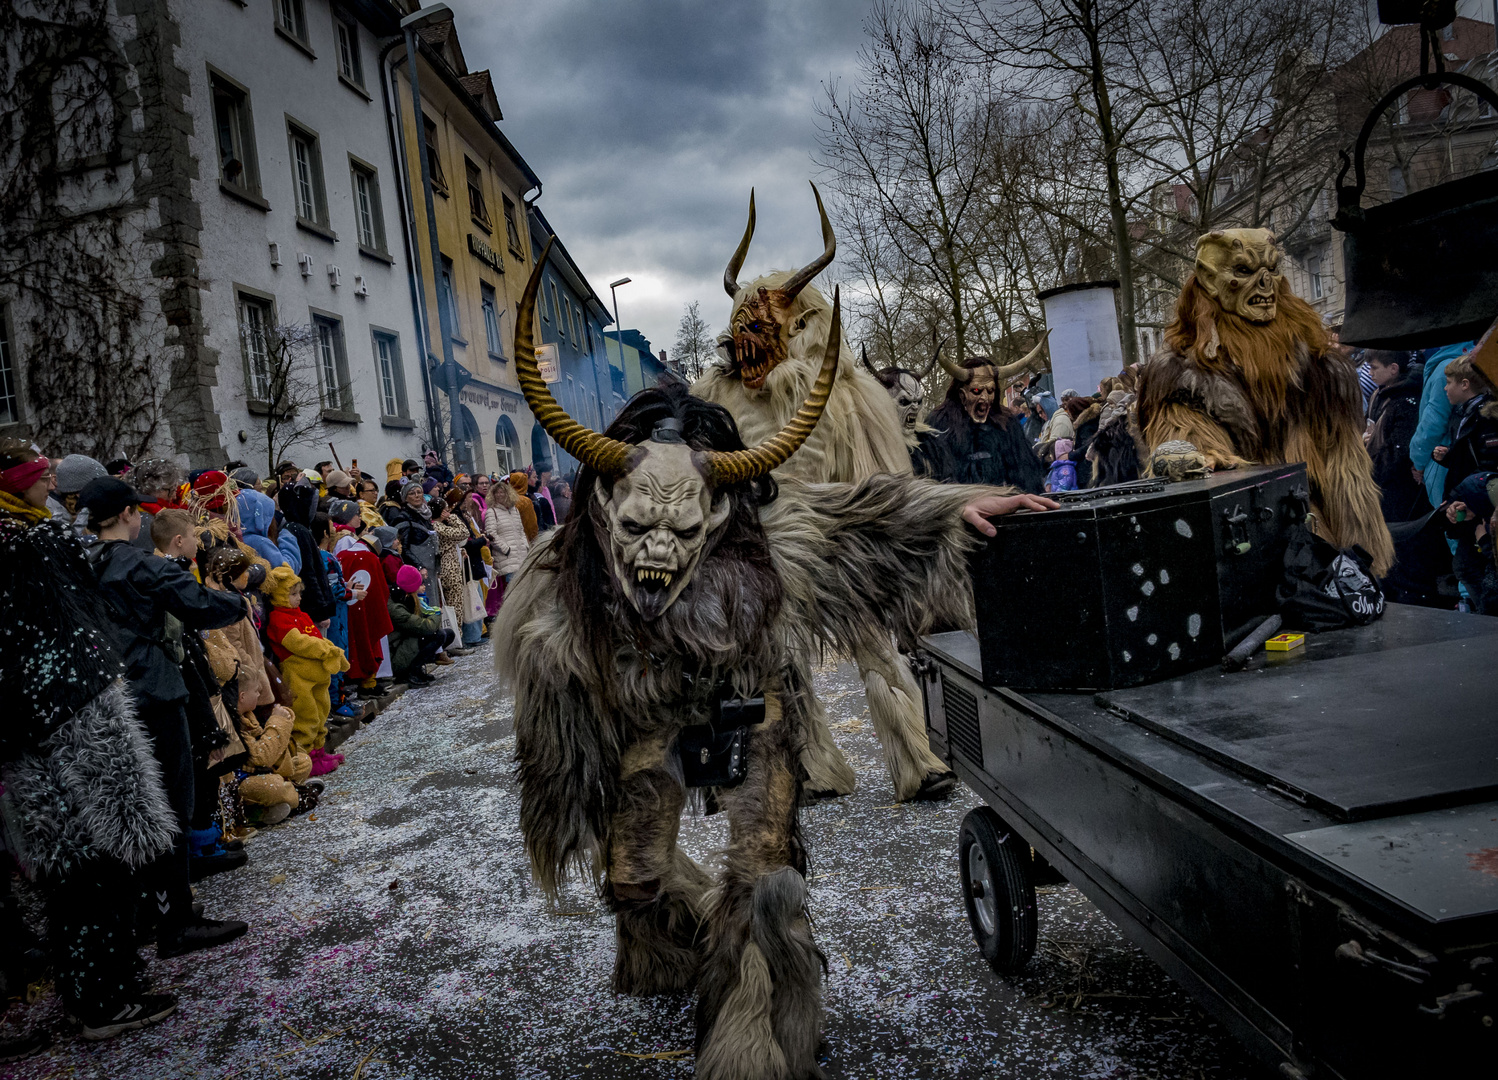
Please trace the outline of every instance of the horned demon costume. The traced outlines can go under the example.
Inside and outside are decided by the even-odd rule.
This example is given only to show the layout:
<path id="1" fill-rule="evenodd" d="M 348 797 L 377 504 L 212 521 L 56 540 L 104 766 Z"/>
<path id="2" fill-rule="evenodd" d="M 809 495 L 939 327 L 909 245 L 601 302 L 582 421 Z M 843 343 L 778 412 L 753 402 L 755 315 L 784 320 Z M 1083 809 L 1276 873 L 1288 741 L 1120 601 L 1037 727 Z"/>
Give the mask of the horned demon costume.
<path id="1" fill-rule="evenodd" d="M 746 230 L 724 274 L 725 291 L 734 299 L 729 334 L 719 341 L 726 362 L 712 366 L 692 388 L 692 394 L 726 408 L 745 442 L 760 443 L 784 429 L 811 392 L 828 346 L 840 357 L 821 419 L 796 455 L 777 469 L 777 477 L 814 482 L 859 483 L 879 474 L 910 475 L 911 464 L 904 426 L 889 395 L 879 381 L 856 364 L 832 319 L 832 304 L 809 282 L 833 261 L 837 241 L 814 184 L 825 251 L 812 263 L 796 271 L 771 273 L 741 286 L 737 279 L 752 238 L 756 221 L 752 191 Z M 871 639 L 853 655 L 863 679 L 871 718 L 898 800 L 943 797 L 955 786 L 956 778 L 929 749 L 919 691 L 905 662 L 889 641 Z M 808 776 L 807 792 L 817 796 L 850 794 L 854 788 L 854 773 L 831 739 L 820 706 L 812 699 L 808 704 L 813 718 L 803 760 Z M 812 656 L 808 653 L 797 658 L 800 682 L 809 682 Z"/>
<path id="2" fill-rule="evenodd" d="M 1380 578 L 1388 573 L 1394 558 L 1392 539 L 1382 517 L 1379 492 L 1362 439 L 1364 418 L 1354 365 L 1331 346 L 1318 314 L 1292 292 L 1279 269 L 1280 251 L 1272 232 L 1260 228 L 1212 231 L 1198 240 L 1195 270 L 1181 291 L 1174 319 L 1165 331 L 1167 347 L 1143 366 L 1137 416 L 1150 449 L 1180 439 L 1195 445 L 1213 469 L 1258 463 L 1305 462 L 1318 531 L 1337 547 L 1360 546 L 1372 556 L 1373 570 Z"/>
<path id="3" fill-rule="evenodd" d="M 552 398 L 535 365 L 532 330 L 542 257 L 526 289 L 517 318 L 515 369 L 537 419 L 583 465 L 570 520 L 539 541 L 511 586 L 495 627 L 498 664 L 514 691 L 522 832 L 537 880 L 553 895 L 570 867 L 590 872 L 616 916 L 615 990 L 644 995 L 698 987 L 696 1073 L 709 1080 L 814 1077 L 820 1032 L 822 955 L 813 942 L 804 906 L 806 857 L 798 827 L 801 752 L 814 722 L 813 698 L 802 660 L 816 644 L 852 654 L 872 652 L 889 633 L 910 644 L 936 617 L 964 624 L 972 618 L 965 554 L 973 536 L 962 523 L 1039 501 L 883 474 L 856 485 L 813 485 L 768 475 L 803 444 L 823 414 L 838 371 L 840 320 L 835 296 L 823 358 L 811 391 L 788 425 L 745 450 L 728 412 L 673 385 L 636 394 L 604 436 L 573 422 Z M 697 773 L 699 765 L 724 768 L 709 796 L 729 816 L 729 844 L 718 882 L 675 846 L 690 770 Z M 732 702 L 759 699 L 763 707 L 726 720 Z"/>

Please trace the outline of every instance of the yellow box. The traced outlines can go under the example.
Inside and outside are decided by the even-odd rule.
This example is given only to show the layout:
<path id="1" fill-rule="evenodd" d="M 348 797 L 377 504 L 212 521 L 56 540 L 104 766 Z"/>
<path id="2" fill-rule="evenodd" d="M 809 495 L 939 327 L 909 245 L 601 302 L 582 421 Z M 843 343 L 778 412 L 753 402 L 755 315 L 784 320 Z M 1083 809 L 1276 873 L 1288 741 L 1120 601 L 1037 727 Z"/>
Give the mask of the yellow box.
<path id="1" fill-rule="evenodd" d="M 1285 633 L 1268 639 L 1265 643 L 1265 649 L 1269 651 L 1276 651 L 1287 652 L 1304 646 L 1306 636 L 1302 633 Z"/>

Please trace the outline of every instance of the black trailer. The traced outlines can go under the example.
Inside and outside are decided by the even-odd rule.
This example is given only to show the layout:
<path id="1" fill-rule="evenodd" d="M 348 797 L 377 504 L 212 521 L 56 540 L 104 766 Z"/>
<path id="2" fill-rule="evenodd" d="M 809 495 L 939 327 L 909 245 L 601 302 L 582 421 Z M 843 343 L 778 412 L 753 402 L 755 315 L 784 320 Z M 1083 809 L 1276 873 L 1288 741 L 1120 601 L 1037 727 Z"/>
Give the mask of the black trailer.
<path id="1" fill-rule="evenodd" d="M 987 803 L 964 821 L 960 843 L 962 882 L 978 945 L 1001 974 L 1020 969 L 1036 948 L 1036 877 L 1056 870 L 1085 894 L 1256 1054 L 1288 1077 L 1495 1077 L 1498 1069 L 1498 620 L 1392 605 L 1382 619 L 1366 627 L 1314 635 L 1294 653 L 1260 655 L 1243 671 L 1226 675 L 1216 666 L 1151 684 L 1094 692 L 1018 692 L 985 683 L 979 638 L 964 632 L 932 635 L 914 659 L 924 692 L 931 745 Z"/>

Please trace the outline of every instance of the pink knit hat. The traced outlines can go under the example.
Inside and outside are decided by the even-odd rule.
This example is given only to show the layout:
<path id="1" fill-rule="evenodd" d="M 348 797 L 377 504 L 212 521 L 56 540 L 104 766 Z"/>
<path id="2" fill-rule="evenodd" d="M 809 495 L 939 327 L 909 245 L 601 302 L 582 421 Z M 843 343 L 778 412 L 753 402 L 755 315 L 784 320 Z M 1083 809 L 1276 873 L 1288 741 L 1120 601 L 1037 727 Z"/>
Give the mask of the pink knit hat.
<path id="1" fill-rule="evenodd" d="M 397 573 L 396 578 L 397 587 L 408 594 L 416 594 L 422 586 L 422 578 L 420 570 L 414 566 L 404 564 Z"/>

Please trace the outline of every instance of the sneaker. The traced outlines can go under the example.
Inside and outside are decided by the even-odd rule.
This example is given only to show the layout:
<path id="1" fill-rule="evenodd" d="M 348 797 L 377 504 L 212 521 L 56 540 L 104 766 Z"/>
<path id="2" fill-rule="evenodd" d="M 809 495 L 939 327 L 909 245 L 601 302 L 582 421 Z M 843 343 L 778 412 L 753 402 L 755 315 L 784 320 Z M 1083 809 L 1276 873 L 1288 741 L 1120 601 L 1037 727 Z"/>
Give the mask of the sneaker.
<path id="1" fill-rule="evenodd" d="M 15 1038 L 0 1039 L 0 1063 L 13 1063 L 34 1055 L 51 1045 L 51 1038 L 43 1031 L 37 1031 Z"/>
<path id="2" fill-rule="evenodd" d="M 177 1006 L 177 998 L 168 994 L 144 994 L 116 1006 L 100 1010 L 97 1014 L 89 1014 L 79 1017 L 83 1024 L 82 1037 L 87 1040 L 96 1041 L 112 1038 L 125 1032 L 142 1028 L 160 1022 L 173 1013 Z"/>
<path id="3" fill-rule="evenodd" d="M 324 786 L 321 781 L 311 780 L 305 784 L 296 786 L 299 797 L 299 804 L 294 808 L 290 808 L 292 814 L 300 815 L 314 810 L 320 801 L 320 797 L 324 790 Z"/>
<path id="4" fill-rule="evenodd" d="M 248 853 L 242 849 L 232 851 L 219 847 L 201 855 L 195 855 L 190 858 L 190 880 L 194 883 L 216 874 L 227 872 L 243 867 L 249 860 Z"/>
<path id="5" fill-rule="evenodd" d="M 357 702 L 346 702 L 333 711 L 334 715 L 348 719 L 357 719 L 362 709 L 362 705 Z"/>
<path id="6" fill-rule="evenodd" d="M 205 949 L 216 947 L 236 939 L 248 931 L 248 924 L 238 920 L 219 920 L 196 918 L 185 925 L 162 933 L 158 936 L 157 959 L 166 959 Z"/>

